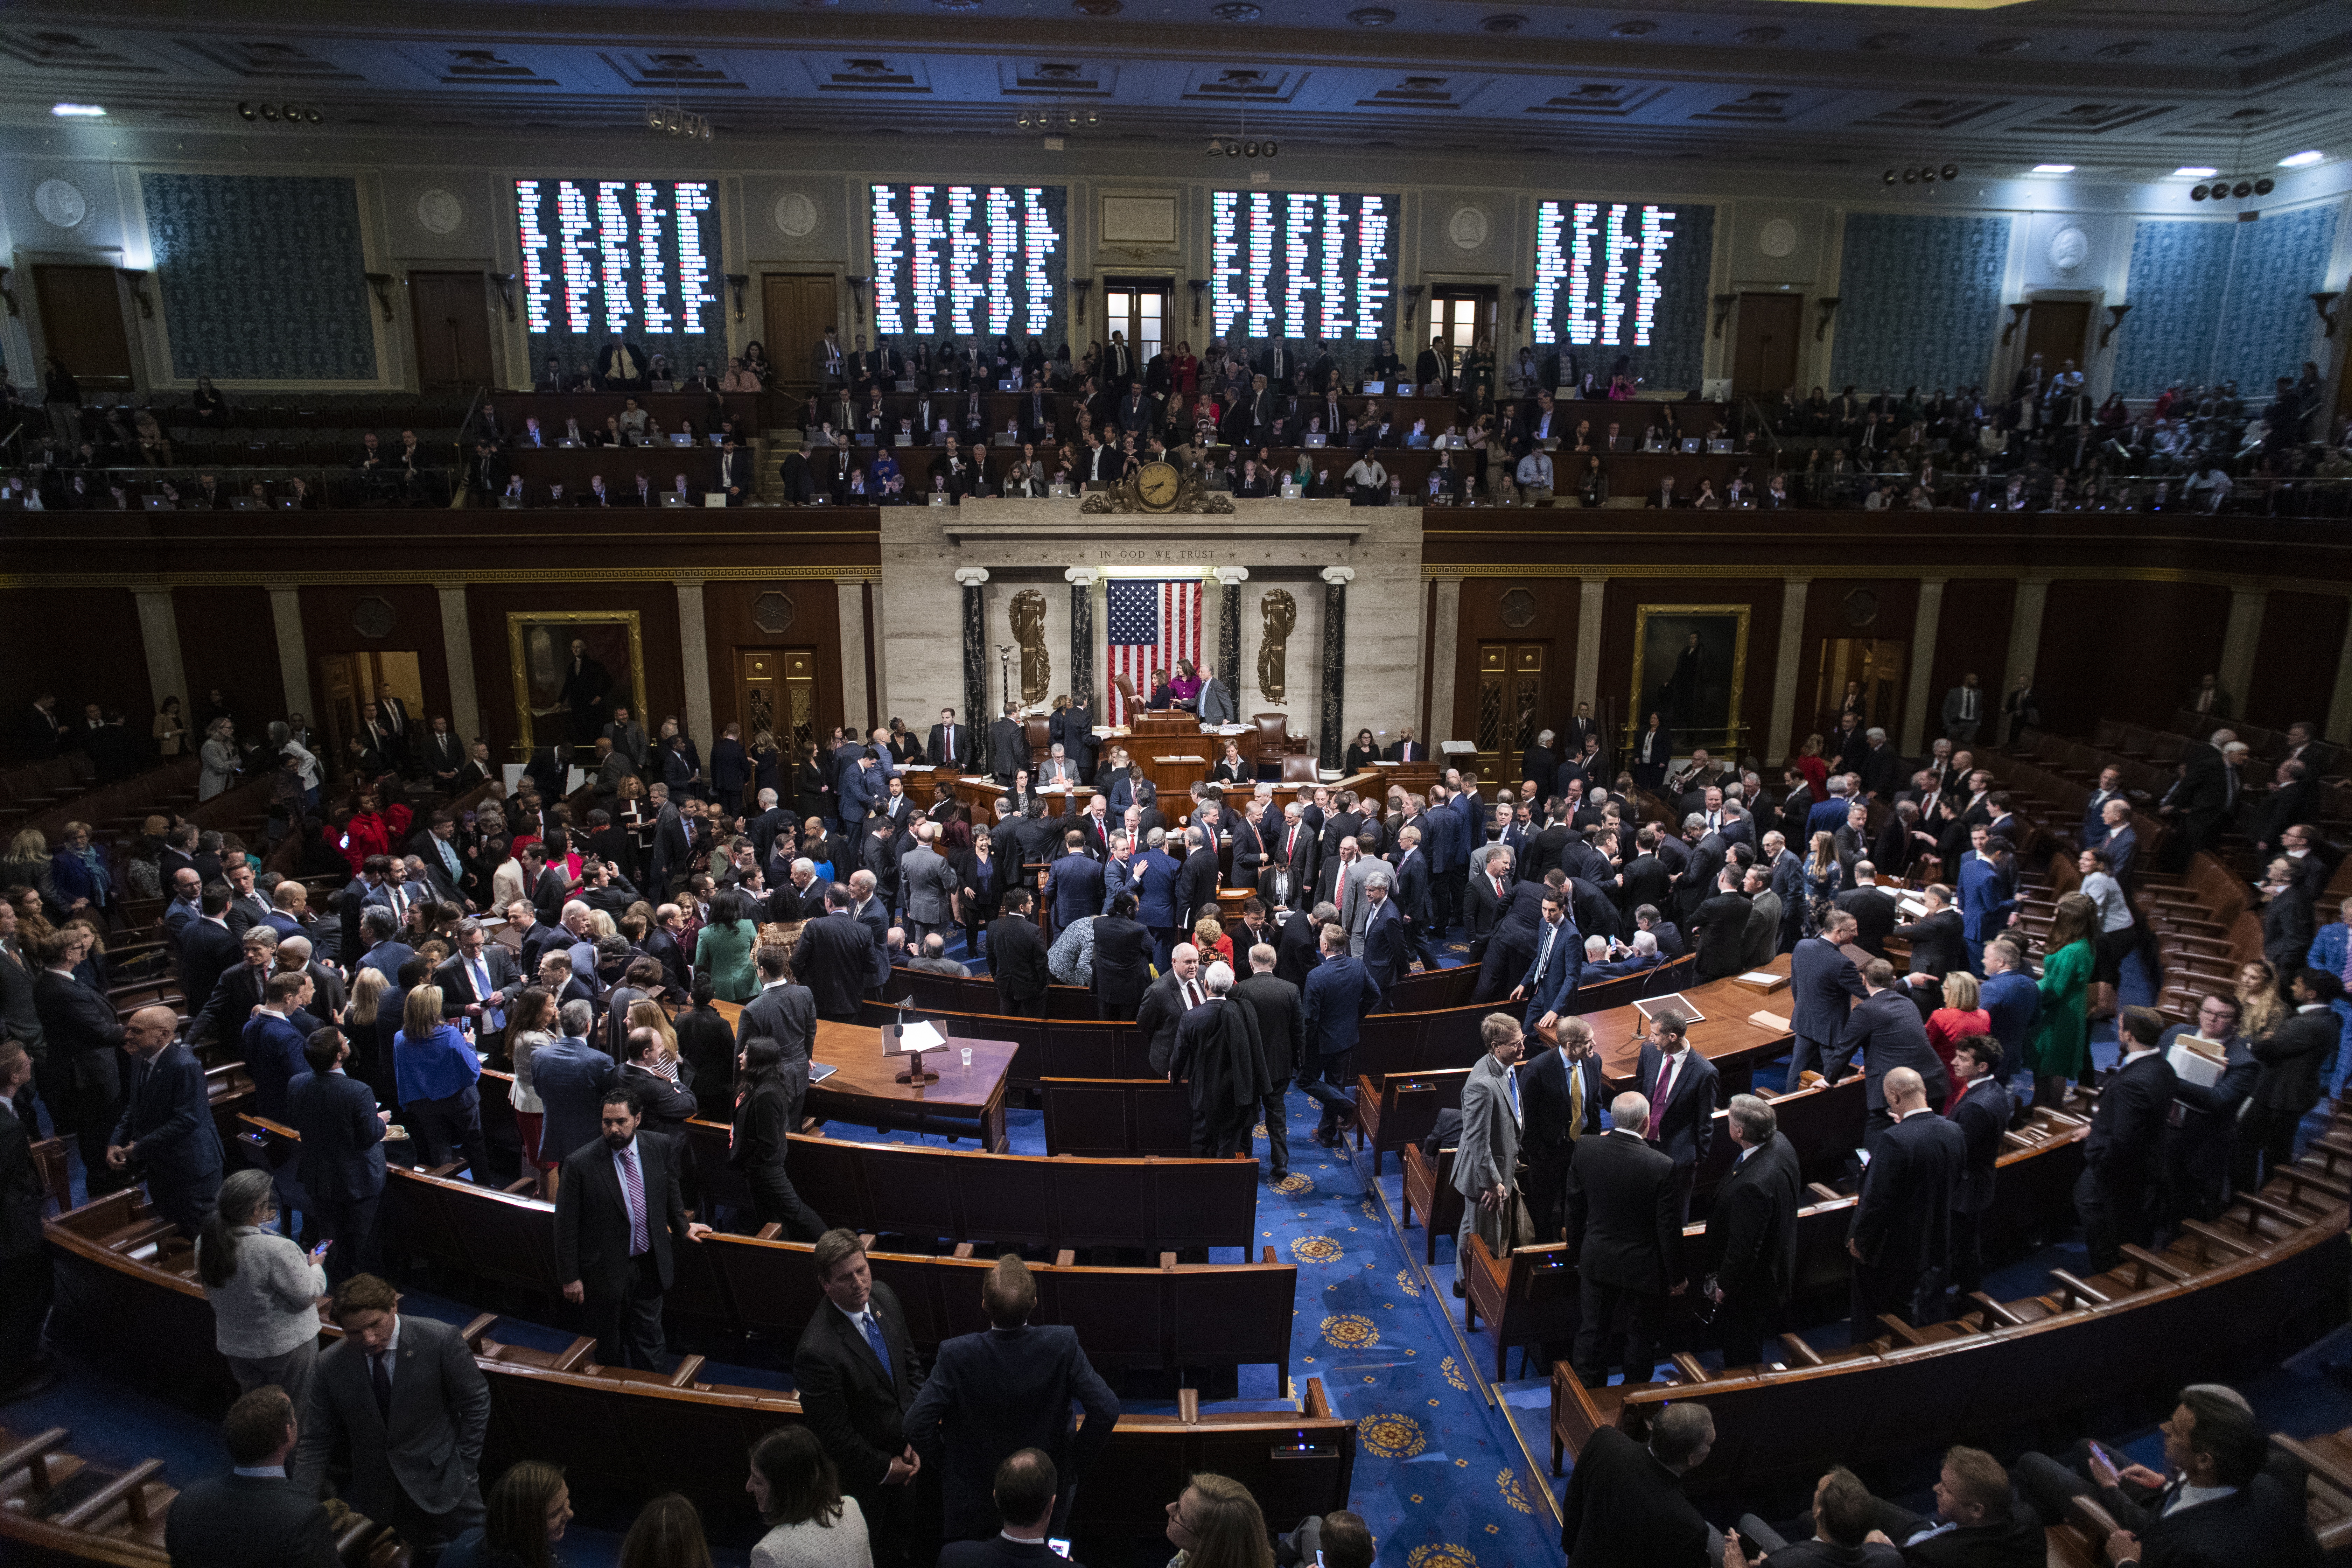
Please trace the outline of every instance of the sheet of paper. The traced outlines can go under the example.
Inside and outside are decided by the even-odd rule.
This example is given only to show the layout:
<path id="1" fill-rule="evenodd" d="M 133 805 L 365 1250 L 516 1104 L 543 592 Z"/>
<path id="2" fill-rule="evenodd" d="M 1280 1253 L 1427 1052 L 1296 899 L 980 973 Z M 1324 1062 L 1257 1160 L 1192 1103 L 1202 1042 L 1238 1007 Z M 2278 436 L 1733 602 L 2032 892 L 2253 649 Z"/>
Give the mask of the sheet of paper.
<path id="1" fill-rule="evenodd" d="M 946 1038 L 932 1023 L 927 1020 L 919 1020 L 903 1027 L 900 1034 L 900 1048 L 905 1051 L 928 1051 L 941 1048 L 946 1045 Z"/>

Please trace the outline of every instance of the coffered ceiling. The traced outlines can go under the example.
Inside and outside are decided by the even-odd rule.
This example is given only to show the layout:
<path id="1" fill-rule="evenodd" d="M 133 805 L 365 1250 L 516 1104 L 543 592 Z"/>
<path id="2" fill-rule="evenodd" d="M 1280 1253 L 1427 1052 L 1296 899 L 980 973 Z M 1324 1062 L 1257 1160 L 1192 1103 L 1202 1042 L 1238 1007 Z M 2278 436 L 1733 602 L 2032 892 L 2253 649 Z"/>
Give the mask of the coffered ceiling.
<path id="1" fill-rule="evenodd" d="M 0 118 L 27 125 L 60 99 L 103 105 L 114 124 L 237 131 L 239 101 L 318 107 L 329 129 L 386 135 L 628 131 L 655 105 L 705 114 L 730 143 L 908 136 L 1034 138 L 1019 113 L 1076 110 L 1089 139 L 1179 142 L 1193 157 L 1207 134 L 1239 129 L 1330 150 L 1400 148 L 1506 158 L 1593 156 L 1862 168 L 1930 157 L 1995 174 L 2056 161 L 2125 178 L 2163 174 L 2184 163 L 2250 168 L 2305 149 L 2352 156 L 2352 6 L 2337 0 L 1939 0 L 1925 5 L 1654 0 L 1638 8 L 1544 0 L 566 0 L 565 4 L 362 5 L 344 0 L 215 0 L 201 8 L 165 0 L 124 0 L 97 12 L 37 2 L 0 12 Z"/>

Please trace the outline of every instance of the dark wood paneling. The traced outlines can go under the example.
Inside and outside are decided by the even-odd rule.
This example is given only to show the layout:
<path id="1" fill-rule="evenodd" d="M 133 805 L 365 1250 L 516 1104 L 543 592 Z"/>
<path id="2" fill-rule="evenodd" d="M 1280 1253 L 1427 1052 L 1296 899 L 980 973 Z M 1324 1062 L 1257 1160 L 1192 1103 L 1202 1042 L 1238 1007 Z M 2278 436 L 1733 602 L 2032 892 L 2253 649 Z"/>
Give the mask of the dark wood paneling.
<path id="1" fill-rule="evenodd" d="M 1940 734 L 1943 698 L 1969 672 L 1975 672 L 1986 691 L 1985 721 L 1979 731 L 1980 742 L 2000 737 L 2000 705 L 2008 685 L 2005 669 L 2015 608 L 2016 584 L 2012 580 L 1994 578 L 1950 580 L 1945 586 L 1930 675 L 1925 735 L 1929 741 Z"/>
<path id="2" fill-rule="evenodd" d="M 316 673 L 320 656 L 341 653 L 412 652 L 416 656 L 425 712 L 420 719 L 450 711 L 450 683 L 438 596 L 434 587 L 419 584 L 373 586 L 336 584 L 303 587 L 299 593 L 315 701 L 323 708 L 328 699 Z M 358 604 L 373 596 L 392 606 L 392 628 L 382 637 L 364 637 L 352 623 Z M 306 715 L 322 733 L 327 728 L 320 713 Z"/>
<path id="3" fill-rule="evenodd" d="M 817 680 L 815 723 L 821 734 L 844 722 L 839 595 L 835 583 L 823 578 L 752 582 L 707 582 L 704 595 L 709 671 L 715 724 L 744 721 L 744 715 L 735 711 L 735 656 L 737 648 L 813 647 L 816 651 Z M 752 620 L 755 603 L 770 591 L 785 595 L 793 608 L 790 625 L 782 632 L 764 631 Z M 924 731 L 935 715 L 902 715 L 913 730 Z"/>
<path id="4" fill-rule="evenodd" d="M 1770 579 L 1662 579 L 1633 576 L 1611 581 L 1604 603 L 1600 693 L 1619 730 L 1612 739 L 1612 752 L 1621 747 L 1631 694 L 1635 628 L 1639 605 L 1672 604 L 1746 605 L 1750 606 L 1748 653 L 1740 714 L 1749 738 L 1749 750 L 1760 755 L 1781 749 L 1766 742 L 1771 711 L 1774 667 L 1778 657 L 1782 592 L 1780 582 Z"/>
<path id="5" fill-rule="evenodd" d="M 2163 725 L 2190 686 L 2218 665 L 2230 603 L 2227 588 L 2200 584 L 2062 581 L 2051 584 L 2035 667 L 2035 684 L 2045 725 L 2063 733 L 2085 733 L 2103 717 L 2151 725 Z"/>
<path id="6" fill-rule="evenodd" d="M 1581 583 L 1573 577 L 1465 578 L 1462 584 L 1453 724 L 1449 733 L 1430 740 L 1473 739 L 1478 687 L 1478 647 L 1482 641 L 1549 642 L 1545 687 L 1549 707 L 1540 717 L 1540 724 L 1559 731 L 1574 711 L 1575 658 L 1581 604 Z M 1522 589 L 1534 599 L 1535 619 L 1523 626 L 1507 626 L 1503 617 L 1504 596 Z"/>
<path id="7" fill-rule="evenodd" d="M 493 756 L 504 761 L 519 734 L 507 616 L 516 611 L 636 611 L 645 661 L 646 723 L 649 735 L 656 731 L 662 718 L 673 715 L 687 723 L 676 588 L 666 583 L 624 583 L 607 585 L 563 584 L 541 588 L 474 585 L 467 589 L 467 609 L 482 734 L 490 743 Z M 698 749 L 707 760 L 711 736 L 694 735 Z"/>
<path id="8" fill-rule="evenodd" d="M 238 719 L 240 735 L 264 737 L 267 723 L 283 718 L 288 708 L 268 589 L 259 586 L 175 588 L 173 598 L 179 636 L 182 667 L 189 689 L 184 696 L 184 710 L 192 713 L 203 707 L 205 695 L 215 686 L 221 689 Z"/>
<path id="9" fill-rule="evenodd" d="M 1909 643 L 1898 694 L 1907 688 L 1909 661 L 1922 656 L 1913 638 L 1917 609 L 1917 581 L 1888 577 L 1865 578 L 1815 578 L 1809 586 L 1804 627 L 1800 651 L 1792 734 L 1780 738 L 1759 735 L 1768 754 L 1774 750 L 1791 754 L 1807 735 L 1820 729 L 1828 739 L 1824 720 L 1833 721 L 1837 693 L 1832 693 L 1832 711 L 1824 715 L 1816 702 L 1824 642 L 1856 637 Z M 1900 714 L 1872 712 L 1869 723 L 1887 729 L 1891 743 L 1900 744 Z M 1868 603 L 1854 598 L 1866 594 L 1874 604 Z M 1868 616 L 1860 625 L 1852 616 L 1856 615 Z M 1783 744 L 1776 749 L 1769 743 L 1777 738 Z"/>
<path id="10" fill-rule="evenodd" d="M 2268 595 L 2255 653 L 2250 692 L 2231 692 L 2246 722 L 2279 730 L 2304 719 L 2324 727 L 2332 699 L 2350 602 L 2340 595 L 2316 595 L 2275 591 Z"/>
<path id="11" fill-rule="evenodd" d="M 87 701 L 122 709 L 128 723 L 142 736 L 149 733 L 155 708 L 132 595 L 120 588 L 46 588 L 0 593 L 0 623 L 6 626 L 6 658 L 0 659 L 0 710 L 9 716 L 0 744 L 15 752 L 17 719 L 42 690 L 54 692 L 59 713 L 72 722 Z"/>
<path id="12" fill-rule="evenodd" d="M 121 284 L 113 267 L 44 263 L 31 269 L 45 353 L 58 359 L 84 388 L 128 385 L 133 377 L 133 360 L 124 322 Z"/>

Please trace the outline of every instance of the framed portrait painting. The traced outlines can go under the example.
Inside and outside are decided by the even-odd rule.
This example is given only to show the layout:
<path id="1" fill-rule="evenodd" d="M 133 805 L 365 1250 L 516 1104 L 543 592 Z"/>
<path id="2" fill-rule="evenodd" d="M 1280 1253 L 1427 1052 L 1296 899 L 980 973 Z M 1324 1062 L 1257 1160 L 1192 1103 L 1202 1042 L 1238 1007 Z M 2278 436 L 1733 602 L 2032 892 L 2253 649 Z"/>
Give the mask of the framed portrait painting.
<path id="1" fill-rule="evenodd" d="M 1645 728 L 1651 712 L 1660 712 L 1679 752 L 1696 745 L 1736 750 L 1744 741 L 1743 696 L 1751 606 L 1744 605 L 1641 605 L 1637 608 L 1630 722 L 1634 733 Z"/>
<path id="2" fill-rule="evenodd" d="M 638 614 L 635 611 L 509 612 L 507 618 L 520 744 L 527 753 L 548 745 L 590 751 L 615 707 L 627 706 L 640 723 L 645 716 L 645 668 Z"/>

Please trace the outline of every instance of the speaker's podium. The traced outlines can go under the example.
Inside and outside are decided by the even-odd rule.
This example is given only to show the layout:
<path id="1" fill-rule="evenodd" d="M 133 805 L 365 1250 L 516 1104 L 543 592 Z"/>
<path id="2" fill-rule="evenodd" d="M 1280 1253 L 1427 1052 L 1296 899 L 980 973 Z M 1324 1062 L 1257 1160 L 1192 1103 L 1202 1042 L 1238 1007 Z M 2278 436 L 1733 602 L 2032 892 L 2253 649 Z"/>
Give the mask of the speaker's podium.
<path id="1" fill-rule="evenodd" d="M 1203 732 L 1196 714 L 1181 710 L 1148 710 L 1132 706 L 1125 737 L 1115 733 L 1105 744 L 1123 744 L 1163 798 L 1188 799 L 1192 786 L 1207 779 L 1213 750 L 1222 750 L 1217 739 Z"/>

